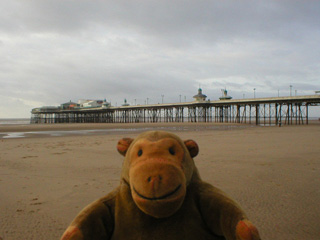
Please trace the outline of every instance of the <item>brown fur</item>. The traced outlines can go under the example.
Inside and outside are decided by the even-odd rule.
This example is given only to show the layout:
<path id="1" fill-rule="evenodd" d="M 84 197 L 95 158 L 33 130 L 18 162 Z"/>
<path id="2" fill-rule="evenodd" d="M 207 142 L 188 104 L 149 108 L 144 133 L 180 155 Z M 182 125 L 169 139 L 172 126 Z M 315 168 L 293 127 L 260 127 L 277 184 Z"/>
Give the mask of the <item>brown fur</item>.
<path id="1" fill-rule="evenodd" d="M 88 240 L 110 239 L 119 240 L 142 239 L 140 240 L 152 239 L 157 240 L 166 239 L 170 240 L 191 239 L 260 240 L 259 234 L 255 226 L 251 223 L 238 205 L 220 190 L 201 180 L 192 158 L 198 154 L 199 149 L 196 143 L 192 140 L 183 141 L 174 134 L 160 131 L 154 131 L 141 134 L 135 140 L 128 138 L 121 139 L 118 143 L 117 149 L 125 158 L 122 170 L 120 186 L 106 196 L 96 201 L 83 209 L 67 229 L 61 240 L 83 239 Z"/>

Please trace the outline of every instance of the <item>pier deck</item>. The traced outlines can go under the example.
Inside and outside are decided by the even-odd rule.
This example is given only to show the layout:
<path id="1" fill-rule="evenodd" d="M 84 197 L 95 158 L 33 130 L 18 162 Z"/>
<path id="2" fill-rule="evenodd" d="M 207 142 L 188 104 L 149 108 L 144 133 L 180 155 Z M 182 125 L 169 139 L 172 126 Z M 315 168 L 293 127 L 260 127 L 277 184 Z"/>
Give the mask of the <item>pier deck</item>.
<path id="1" fill-rule="evenodd" d="M 320 106 L 320 94 L 303 96 L 239 99 L 210 101 L 157 104 L 112 107 L 80 108 L 62 109 L 45 107 L 32 109 L 31 123 L 135 123 L 158 122 L 213 122 L 236 123 L 246 123 L 260 125 L 260 124 L 269 125 L 275 124 L 279 125 L 284 124 L 308 124 L 310 106 Z"/>

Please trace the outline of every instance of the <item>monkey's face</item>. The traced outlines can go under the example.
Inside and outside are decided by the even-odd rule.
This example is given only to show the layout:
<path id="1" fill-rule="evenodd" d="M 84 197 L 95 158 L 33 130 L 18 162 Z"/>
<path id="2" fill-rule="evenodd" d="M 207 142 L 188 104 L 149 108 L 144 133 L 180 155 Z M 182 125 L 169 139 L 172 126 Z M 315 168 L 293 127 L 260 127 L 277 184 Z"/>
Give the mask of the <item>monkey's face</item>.
<path id="1" fill-rule="evenodd" d="M 124 167 L 129 169 L 125 175 L 127 183 L 129 183 L 133 200 L 140 210 L 147 214 L 156 218 L 161 218 L 170 216 L 176 212 L 182 205 L 186 194 L 187 185 L 191 178 L 194 164 L 191 156 L 195 156 L 198 152 L 198 146 L 194 141 L 190 140 L 183 142 L 176 137 L 164 134 L 163 136 L 150 138 L 146 137 L 138 138 L 135 142 L 131 139 L 121 139 L 118 144 L 118 149 L 120 153 L 126 156 L 126 160 Z M 158 136 L 159 132 L 150 133 Z M 127 153 L 125 149 L 129 149 Z"/>
<path id="2" fill-rule="evenodd" d="M 183 168 L 184 151 L 180 144 L 175 139 L 169 138 L 165 138 L 155 142 L 146 139 L 142 139 L 136 142 L 130 152 L 130 163 L 129 178 L 132 196 L 136 204 L 143 212 L 156 218 L 167 217 L 171 215 L 179 209 L 183 202 L 186 192 L 186 180 Z"/>

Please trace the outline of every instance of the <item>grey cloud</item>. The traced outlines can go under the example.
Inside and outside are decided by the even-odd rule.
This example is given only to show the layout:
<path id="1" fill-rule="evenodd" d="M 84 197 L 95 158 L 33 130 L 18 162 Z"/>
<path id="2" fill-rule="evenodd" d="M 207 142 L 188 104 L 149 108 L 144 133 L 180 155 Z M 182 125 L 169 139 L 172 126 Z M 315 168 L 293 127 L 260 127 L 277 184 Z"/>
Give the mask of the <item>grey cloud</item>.
<path id="1" fill-rule="evenodd" d="M 210 40 L 241 35 L 249 37 L 264 37 L 268 34 L 291 36 L 301 31 L 316 30 L 315 23 L 319 21 L 318 13 L 320 9 L 319 2 L 293 1 L 203 1 L 125 1 L 121 0 L 115 1 L 98 1 L 78 0 L 78 2 L 61 0 L 54 1 L 38 0 L 32 1 L 10 1 L 4 5 L 9 5 L 3 9 L 3 22 L 9 22 L 13 20 L 17 29 L 27 29 L 35 31 L 71 32 L 88 28 L 98 24 L 106 29 L 117 27 L 135 29 L 141 33 L 150 34 L 163 38 L 167 37 L 188 36 L 192 38 L 206 38 Z"/>
<path id="2" fill-rule="evenodd" d="M 59 0 L 54 1 L 40 0 L 15 0 L 5 2 L 0 10 L 0 72 L 1 96 L 8 101 L 19 103 L 25 107 L 35 107 L 39 104 L 54 105 L 71 100 L 76 101 L 83 98 L 100 99 L 104 98 L 120 105 L 125 97 L 132 104 L 135 98 L 141 105 L 148 97 L 151 103 L 160 102 L 162 93 L 166 102 L 177 102 L 181 96 L 190 101 L 201 83 L 204 93 L 211 99 L 217 99 L 220 95 L 220 89 L 226 87 L 233 95 L 242 98 L 243 93 L 251 97 L 254 88 L 262 95 L 275 95 L 278 89 L 288 91 L 290 83 L 301 93 L 310 94 L 320 86 L 319 78 L 319 52 L 320 31 L 318 26 L 320 5 L 319 1 L 190 1 L 143 1 Z M 0 117 L 6 116 L 5 112 L 1 106 Z M 29 114 L 30 108 L 24 114 Z"/>

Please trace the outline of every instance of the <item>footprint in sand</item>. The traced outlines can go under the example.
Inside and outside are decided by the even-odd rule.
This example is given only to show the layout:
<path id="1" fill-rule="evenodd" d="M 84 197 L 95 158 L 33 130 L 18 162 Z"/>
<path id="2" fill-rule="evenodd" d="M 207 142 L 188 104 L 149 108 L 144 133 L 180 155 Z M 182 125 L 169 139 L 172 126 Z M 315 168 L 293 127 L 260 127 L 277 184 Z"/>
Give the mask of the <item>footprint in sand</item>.
<path id="1" fill-rule="evenodd" d="M 38 201 L 38 198 L 34 198 L 30 201 L 34 202 L 29 204 L 32 205 L 40 205 L 43 203 L 41 202 L 35 202 L 33 201 Z"/>
<path id="2" fill-rule="evenodd" d="M 67 153 L 65 152 L 57 152 L 52 154 L 56 155 L 61 155 Z"/>
<path id="3" fill-rule="evenodd" d="M 39 202 L 37 203 L 32 203 L 29 205 L 41 205 L 43 203 Z"/>

